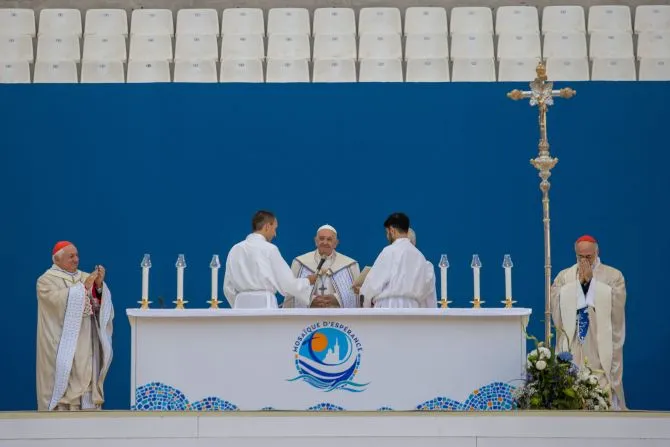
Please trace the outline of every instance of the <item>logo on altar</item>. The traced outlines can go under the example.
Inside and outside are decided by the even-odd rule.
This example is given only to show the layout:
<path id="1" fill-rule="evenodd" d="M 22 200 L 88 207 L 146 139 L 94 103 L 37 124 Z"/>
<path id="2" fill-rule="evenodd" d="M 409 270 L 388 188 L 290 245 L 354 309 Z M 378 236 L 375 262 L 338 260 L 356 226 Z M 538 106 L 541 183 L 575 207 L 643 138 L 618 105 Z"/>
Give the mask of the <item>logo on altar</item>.
<path id="1" fill-rule="evenodd" d="M 359 369 L 363 348 L 358 337 L 349 327 L 338 322 L 330 321 L 323 321 L 312 324 L 304 329 L 293 345 L 294 360 L 298 375 L 288 381 L 303 381 L 316 388 L 327 392 L 335 390 L 343 390 L 353 392 L 364 392 L 366 384 L 355 383 L 353 380 Z"/>

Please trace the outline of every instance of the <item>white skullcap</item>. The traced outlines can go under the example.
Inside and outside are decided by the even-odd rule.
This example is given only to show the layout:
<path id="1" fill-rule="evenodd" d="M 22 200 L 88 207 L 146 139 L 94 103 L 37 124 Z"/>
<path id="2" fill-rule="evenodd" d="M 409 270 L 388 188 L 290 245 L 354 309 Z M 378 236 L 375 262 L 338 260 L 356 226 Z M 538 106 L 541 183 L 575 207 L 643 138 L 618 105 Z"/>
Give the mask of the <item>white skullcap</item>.
<path id="1" fill-rule="evenodd" d="M 337 232 L 336 229 L 332 226 L 327 224 L 318 228 L 317 233 L 322 230 L 329 230 L 336 234 L 337 236 Z"/>

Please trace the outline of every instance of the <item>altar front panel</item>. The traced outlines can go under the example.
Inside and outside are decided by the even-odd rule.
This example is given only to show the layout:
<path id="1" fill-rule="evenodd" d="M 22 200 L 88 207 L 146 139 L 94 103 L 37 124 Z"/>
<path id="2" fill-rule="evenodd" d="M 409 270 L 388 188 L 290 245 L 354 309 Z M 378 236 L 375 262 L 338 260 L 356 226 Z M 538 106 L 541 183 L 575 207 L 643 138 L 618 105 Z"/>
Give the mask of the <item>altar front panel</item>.
<path id="1" fill-rule="evenodd" d="M 136 410 L 328 410 L 511 409 L 511 388 L 520 383 L 524 373 L 526 345 L 523 329 L 530 313 L 528 309 L 426 309 L 410 310 L 354 309 L 251 311 L 223 310 L 128 310 L 132 328 L 132 403 Z"/>

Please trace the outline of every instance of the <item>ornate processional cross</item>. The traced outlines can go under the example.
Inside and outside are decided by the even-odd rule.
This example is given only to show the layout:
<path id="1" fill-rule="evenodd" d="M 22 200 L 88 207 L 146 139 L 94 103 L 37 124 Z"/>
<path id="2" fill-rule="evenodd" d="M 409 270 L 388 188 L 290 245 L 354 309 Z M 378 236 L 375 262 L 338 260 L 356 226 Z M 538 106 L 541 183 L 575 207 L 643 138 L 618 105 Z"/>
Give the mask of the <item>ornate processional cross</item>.
<path id="1" fill-rule="evenodd" d="M 566 99 L 572 98 L 576 93 L 572 88 L 565 88 L 558 90 L 553 90 L 553 82 L 547 80 L 546 68 L 541 61 L 536 68 L 537 77 L 530 84 L 530 91 L 513 90 L 506 95 L 513 100 L 530 99 L 530 106 L 538 106 L 540 137 L 538 147 L 538 156 L 529 162 L 538 170 L 541 179 L 540 188 L 542 192 L 543 217 L 544 229 L 545 273 L 545 346 L 550 347 L 551 339 L 551 255 L 550 232 L 549 203 L 549 195 L 551 170 L 557 163 L 559 159 L 551 157 L 547 135 L 547 122 L 546 117 L 548 109 L 554 102 L 553 97 L 560 97 Z"/>

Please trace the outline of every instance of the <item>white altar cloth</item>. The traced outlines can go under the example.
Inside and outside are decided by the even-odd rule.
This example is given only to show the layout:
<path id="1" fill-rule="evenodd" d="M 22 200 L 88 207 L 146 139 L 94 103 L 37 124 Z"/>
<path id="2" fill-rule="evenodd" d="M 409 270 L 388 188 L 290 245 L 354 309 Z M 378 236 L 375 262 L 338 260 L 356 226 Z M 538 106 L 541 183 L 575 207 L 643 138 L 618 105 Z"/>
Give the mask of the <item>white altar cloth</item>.
<path id="1" fill-rule="evenodd" d="M 525 372 L 526 340 L 524 332 L 531 309 L 305 309 L 257 310 L 203 309 L 127 309 L 132 334 L 131 401 L 135 410 L 382 410 L 499 410 L 511 408 L 511 389 L 520 384 Z"/>

